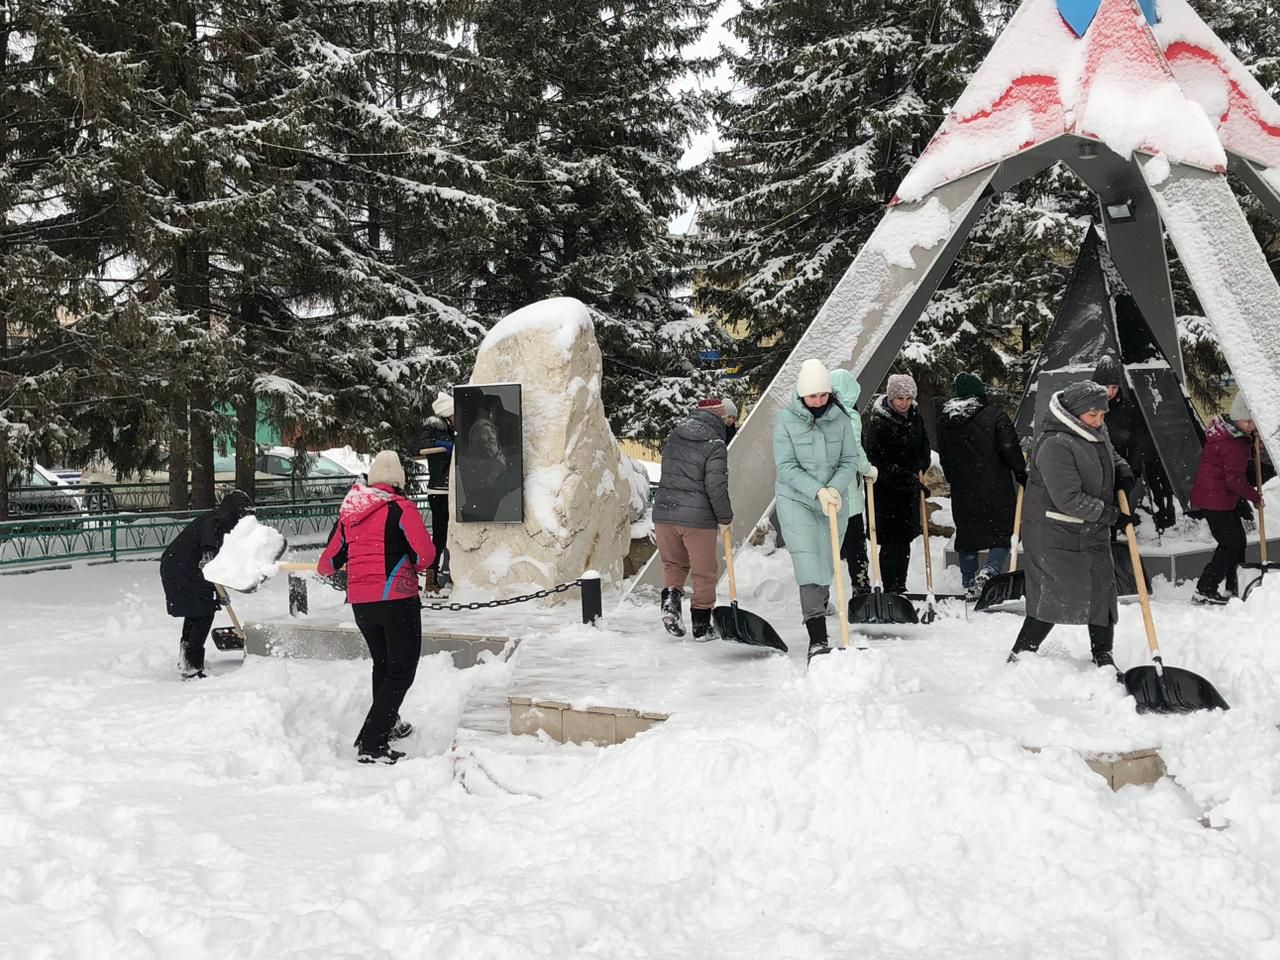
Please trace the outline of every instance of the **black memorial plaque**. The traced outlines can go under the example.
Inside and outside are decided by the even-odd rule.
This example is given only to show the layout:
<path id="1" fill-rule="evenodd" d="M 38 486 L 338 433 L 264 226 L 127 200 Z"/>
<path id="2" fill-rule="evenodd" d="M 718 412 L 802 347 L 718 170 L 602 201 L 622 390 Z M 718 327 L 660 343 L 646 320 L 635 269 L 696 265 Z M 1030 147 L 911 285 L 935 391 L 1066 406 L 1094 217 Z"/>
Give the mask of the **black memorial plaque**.
<path id="1" fill-rule="evenodd" d="M 523 499 L 522 403 L 520 384 L 458 386 L 454 388 L 455 417 L 457 425 L 455 491 L 456 517 L 459 522 L 520 523 L 524 520 Z"/>

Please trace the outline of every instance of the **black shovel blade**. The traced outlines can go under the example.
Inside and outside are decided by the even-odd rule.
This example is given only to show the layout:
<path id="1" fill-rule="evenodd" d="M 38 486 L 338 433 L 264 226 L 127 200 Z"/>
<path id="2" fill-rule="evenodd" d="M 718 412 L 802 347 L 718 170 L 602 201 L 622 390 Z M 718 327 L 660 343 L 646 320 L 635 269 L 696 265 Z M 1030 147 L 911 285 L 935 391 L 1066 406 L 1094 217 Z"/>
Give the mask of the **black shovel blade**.
<path id="1" fill-rule="evenodd" d="M 851 599 L 848 606 L 849 622 L 867 624 L 917 624 L 919 620 L 915 607 L 905 596 L 887 593 L 874 588 L 872 592 L 858 595 Z"/>
<path id="2" fill-rule="evenodd" d="M 239 635 L 233 627 L 222 627 L 212 630 L 212 639 L 217 649 L 224 651 L 243 650 L 245 645 L 244 639 Z"/>
<path id="3" fill-rule="evenodd" d="M 772 626 L 760 616 L 740 609 L 735 602 L 728 606 L 718 606 L 713 608 L 712 615 L 716 629 L 722 638 L 752 646 L 762 647 L 776 650 L 780 652 L 787 652 L 788 648 Z"/>
<path id="4" fill-rule="evenodd" d="M 1112 550 L 1114 573 L 1118 597 L 1134 596 L 1138 594 L 1137 580 L 1129 553 L 1127 543 L 1112 543 Z M 1144 582 L 1149 596 L 1152 590 L 1151 579 L 1144 569 Z"/>
<path id="5" fill-rule="evenodd" d="M 1228 710 L 1229 706 L 1221 695 L 1209 681 L 1192 672 L 1180 668 L 1164 666 L 1162 676 L 1154 665 L 1143 665 L 1126 670 L 1123 678 L 1127 691 L 1137 700 L 1137 713 L 1151 713 L 1178 714 L 1215 709 Z"/>
<path id="6" fill-rule="evenodd" d="M 986 581 L 975 607 L 975 611 L 983 611 L 995 606 L 1023 599 L 1025 595 L 1025 572 L 1021 570 L 996 575 Z"/>

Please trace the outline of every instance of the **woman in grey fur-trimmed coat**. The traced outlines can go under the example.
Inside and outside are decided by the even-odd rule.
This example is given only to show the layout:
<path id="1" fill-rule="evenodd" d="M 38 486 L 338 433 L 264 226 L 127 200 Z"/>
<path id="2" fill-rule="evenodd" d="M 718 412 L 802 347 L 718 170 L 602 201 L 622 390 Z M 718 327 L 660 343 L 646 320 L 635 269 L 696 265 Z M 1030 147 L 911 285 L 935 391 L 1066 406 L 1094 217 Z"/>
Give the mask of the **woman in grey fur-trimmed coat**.
<path id="1" fill-rule="evenodd" d="M 1026 617 L 1009 659 L 1014 662 L 1020 653 L 1036 651 L 1054 624 L 1088 624 L 1093 660 L 1097 666 L 1115 668 L 1112 652 L 1114 627 L 1118 619 L 1118 602 L 1110 543 L 1110 529 L 1122 520 L 1114 491 L 1132 489 L 1134 478 L 1129 466 L 1115 453 L 1104 425 L 1107 408 L 1107 390 L 1089 380 L 1071 384 L 1052 397 L 1029 466 L 1022 530 L 1026 577 Z"/>

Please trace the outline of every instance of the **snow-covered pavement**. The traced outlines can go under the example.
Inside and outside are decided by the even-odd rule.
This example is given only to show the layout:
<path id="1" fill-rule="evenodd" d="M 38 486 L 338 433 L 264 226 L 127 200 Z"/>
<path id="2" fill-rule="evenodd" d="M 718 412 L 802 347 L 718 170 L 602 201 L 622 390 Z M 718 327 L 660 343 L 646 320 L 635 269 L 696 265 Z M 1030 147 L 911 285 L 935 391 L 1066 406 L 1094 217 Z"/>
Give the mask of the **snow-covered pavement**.
<path id="1" fill-rule="evenodd" d="M 1116 686 L 1087 664 L 1085 630 L 1059 628 L 1035 662 L 1003 665 L 1019 618 L 951 611 L 910 638 L 873 640 L 869 653 L 836 653 L 807 677 L 787 558 L 748 549 L 738 559 L 744 606 L 769 618 L 793 647 L 793 658 L 745 656 L 719 643 L 674 654 L 650 607 L 628 603 L 609 612 L 603 630 L 554 625 L 577 612 L 479 611 L 448 623 L 521 634 L 527 650 L 557 651 L 577 667 L 570 696 L 585 690 L 593 662 L 635 664 L 623 677 L 610 667 L 611 694 L 666 700 L 628 705 L 671 710 L 673 719 L 627 743 L 601 750 L 470 728 L 468 711 L 500 699 L 520 676 L 520 658 L 456 672 L 445 654 L 425 659 L 402 713 L 420 727 L 405 745 L 411 758 L 393 767 L 357 766 L 350 744 L 367 704 L 367 663 L 266 660 L 211 651 L 211 679 L 185 685 L 175 678 L 177 622 L 165 616 L 156 563 L 125 563 L 0 578 L 4 665 L 0 686 L 0 956 L 20 958 L 549 957 L 756 958 L 1280 958 L 1280 577 L 1244 604 L 1207 610 L 1188 605 L 1189 589 L 1157 583 L 1156 618 L 1167 660 L 1210 677 L 1234 708 L 1226 714 L 1139 718 Z M 1113 793 L 1070 749 L 1120 749 L 1158 745 L 1175 780 Z M 283 577 L 236 601 L 242 619 L 280 616 L 285 608 Z M 1124 667 L 1144 661 L 1138 608 L 1124 607 L 1116 651 Z M 312 586 L 313 616 L 345 615 L 336 594 Z"/>

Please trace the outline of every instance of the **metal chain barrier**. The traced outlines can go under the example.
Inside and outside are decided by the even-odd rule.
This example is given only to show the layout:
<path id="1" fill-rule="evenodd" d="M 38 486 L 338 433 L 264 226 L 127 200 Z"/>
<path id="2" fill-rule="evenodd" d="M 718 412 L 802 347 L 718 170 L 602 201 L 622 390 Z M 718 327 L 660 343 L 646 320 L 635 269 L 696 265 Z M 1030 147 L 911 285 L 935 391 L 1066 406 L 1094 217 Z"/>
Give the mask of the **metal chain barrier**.
<path id="1" fill-rule="evenodd" d="M 562 593 L 580 584 L 581 580 L 574 580 L 550 588 L 539 590 L 531 594 L 502 599 L 479 602 L 459 603 L 422 603 L 422 609 L 428 610 L 459 611 L 501 607 L 530 601 L 547 597 L 558 593 Z"/>

